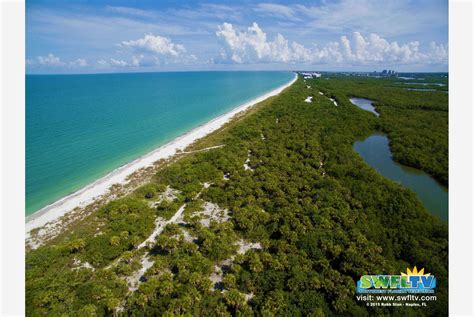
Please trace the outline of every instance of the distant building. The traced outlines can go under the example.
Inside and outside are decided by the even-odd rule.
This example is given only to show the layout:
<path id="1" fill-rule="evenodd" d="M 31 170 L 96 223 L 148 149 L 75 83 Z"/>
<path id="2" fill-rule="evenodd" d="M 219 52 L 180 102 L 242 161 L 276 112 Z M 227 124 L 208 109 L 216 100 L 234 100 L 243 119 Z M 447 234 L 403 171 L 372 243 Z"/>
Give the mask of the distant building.
<path id="1" fill-rule="evenodd" d="M 398 73 L 394 70 L 390 70 L 384 69 L 383 71 L 379 73 L 380 72 L 375 71 L 372 73 L 370 73 L 370 76 L 375 77 L 398 77 Z"/>

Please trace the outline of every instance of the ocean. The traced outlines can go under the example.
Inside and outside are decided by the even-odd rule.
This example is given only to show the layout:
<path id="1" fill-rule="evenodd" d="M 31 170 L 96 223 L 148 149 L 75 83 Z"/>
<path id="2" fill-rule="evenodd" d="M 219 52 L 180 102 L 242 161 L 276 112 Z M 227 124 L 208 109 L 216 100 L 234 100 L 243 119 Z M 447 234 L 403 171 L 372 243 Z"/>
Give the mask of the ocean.
<path id="1" fill-rule="evenodd" d="M 295 76 L 290 72 L 171 72 L 167 73 L 141 73 L 74 75 L 26 75 L 26 216 L 59 199 L 70 194 L 119 167 L 141 156 L 187 132 L 238 106 L 289 82 Z"/>

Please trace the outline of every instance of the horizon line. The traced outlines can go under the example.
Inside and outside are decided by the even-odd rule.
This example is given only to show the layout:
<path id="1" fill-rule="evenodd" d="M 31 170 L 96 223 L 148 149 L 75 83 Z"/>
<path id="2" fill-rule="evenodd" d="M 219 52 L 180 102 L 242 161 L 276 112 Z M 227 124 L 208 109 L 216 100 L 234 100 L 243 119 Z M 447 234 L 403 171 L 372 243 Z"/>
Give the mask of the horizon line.
<path id="1" fill-rule="evenodd" d="M 380 73 L 383 71 L 360 71 L 340 70 L 336 71 L 328 70 L 310 70 L 306 69 L 292 70 L 262 70 L 259 69 L 255 70 L 166 70 L 148 71 L 126 72 L 95 72 L 87 73 L 89 72 L 81 73 L 26 73 L 25 71 L 25 76 L 32 76 L 39 75 L 43 76 L 50 75 L 52 76 L 57 75 L 100 75 L 123 74 L 133 74 L 156 73 L 173 73 L 196 72 L 294 72 L 308 72 L 331 73 L 356 73 L 363 74 Z M 400 74 L 404 74 L 408 73 L 413 74 L 440 74 L 449 74 L 449 71 L 401 71 L 395 73 Z"/>

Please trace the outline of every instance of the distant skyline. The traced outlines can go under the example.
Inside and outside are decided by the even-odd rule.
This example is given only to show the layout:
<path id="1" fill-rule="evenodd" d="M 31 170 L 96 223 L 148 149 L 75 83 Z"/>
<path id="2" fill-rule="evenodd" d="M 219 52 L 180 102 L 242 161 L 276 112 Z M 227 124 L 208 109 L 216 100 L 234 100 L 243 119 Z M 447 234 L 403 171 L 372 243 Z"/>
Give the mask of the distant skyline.
<path id="1" fill-rule="evenodd" d="M 83 73 L 206 70 L 287 70 L 302 69 L 328 71 L 370 71 L 386 69 L 401 71 L 448 71 L 448 1 L 431 0 L 411 1 L 346 0 L 334 1 L 159 1 L 88 1 L 26 0 L 26 73 Z"/>

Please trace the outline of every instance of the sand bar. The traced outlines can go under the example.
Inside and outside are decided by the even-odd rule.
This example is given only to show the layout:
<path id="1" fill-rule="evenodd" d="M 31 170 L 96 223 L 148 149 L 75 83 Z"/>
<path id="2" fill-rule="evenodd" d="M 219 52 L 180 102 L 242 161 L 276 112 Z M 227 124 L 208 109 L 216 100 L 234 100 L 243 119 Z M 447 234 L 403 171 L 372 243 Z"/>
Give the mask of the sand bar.
<path id="1" fill-rule="evenodd" d="M 114 170 L 110 173 L 103 177 L 67 196 L 43 208 L 26 218 L 26 223 L 25 228 L 27 235 L 33 229 L 42 227 L 49 222 L 56 220 L 70 211 L 77 207 L 82 207 L 92 203 L 94 199 L 101 195 L 106 194 L 112 185 L 125 183 L 128 176 L 138 170 L 151 165 L 158 160 L 168 158 L 174 155 L 179 150 L 183 150 L 197 140 L 215 131 L 231 120 L 235 115 L 270 97 L 275 96 L 295 82 L 297 78 L 297 73 L 290 82 L 235 108 L 232 110 L 180 136 L 166 144 L 147 154 L 137 159 Z"/>

